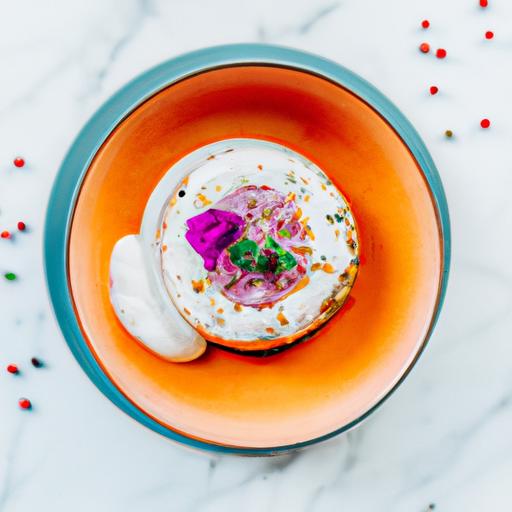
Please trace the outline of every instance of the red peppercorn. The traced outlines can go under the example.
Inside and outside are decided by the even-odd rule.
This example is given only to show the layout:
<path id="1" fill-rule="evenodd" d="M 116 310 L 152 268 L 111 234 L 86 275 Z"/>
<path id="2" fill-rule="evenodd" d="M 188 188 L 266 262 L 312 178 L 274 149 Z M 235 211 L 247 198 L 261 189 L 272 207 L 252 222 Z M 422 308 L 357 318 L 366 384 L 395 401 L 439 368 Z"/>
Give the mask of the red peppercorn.
<path id="1" fill-rule="evenodd" d="M 31 402 L 29 399 L 25 398 L 20 398 L 18 401 L 19 407 L 23 409 L 30 409 L 32 406 Z"/>
<path id="2" fill-rule="evenodd" d="M 488 6 L 488 0 L 479 0 L 479 3 L 480 7 L 484 8 Z"/>
<path id="3" fill-rule="evenodd" d="M 429 90 L 431 95 L 433 95 L 437 94 L 439 90 L 437 86 L 430 86 L 430 89 Z"/>
<path id="4" fill-rule="evenodd" d="M 424 42 L 425 43 L 420 44 L 419 48 L 422 53 L 428 53 L 430 50 L 430 46 L 429 44 Z"/>
<path id="5" fill-rule="evenodd" d="M 426 29 L 429 28 L 430 24 L 430 22 L 426 19 L 421 22 L 421 24 L 422 28 Z"/>
<path id="6" fill-rule="evenodd" d="M 480 125 L 481 127 L 485 129 L 489 128 L 491 123 L 489 119 L 485 118 L 481 120 Z"/>
<path id="7" fill-rule="evenodd" d="M 493 39 L 494 35 L 495 34 L 491 31 L 486 31 L 485 36 L 486 40 L 487 38 L 488 40 Z"/>
<path id="8" fill-rule="evenodd" d="M 441 48 L 439 48 L 436 52 L 436 57 L 442 59 L 446 57 L 447 53 L 445 49 Z"/>
<path id="9" fill-rule="evenodd" d="M 26 225 L 23 221 L 19 221 L 17 224 L 17 227 L 19 231 L 24 231 L 26 229 Z"/>
<path id="10" fill-rule="evenodd" d="M 18 369 L 17 365 L 13 364 L 9 364 L 7 367 L 7 371 L 12 374 L 17 374 L 19 373 L 19 369 Z"/>
<path id="11" fill-rule="evenodd" d="M 25 161 L 24 159 L 20 157 L 16 157 L 13 162 L 16 167 L 20 168 L 24 166 L 25 165 Z"/>
<path id="12" fill-rule="evenodd" d="M 6 231 L 2 231 L 0 235 L 1 238 L 7 239 L 11 237 L 11 235 L 9 231 L 5 230 Z"/>

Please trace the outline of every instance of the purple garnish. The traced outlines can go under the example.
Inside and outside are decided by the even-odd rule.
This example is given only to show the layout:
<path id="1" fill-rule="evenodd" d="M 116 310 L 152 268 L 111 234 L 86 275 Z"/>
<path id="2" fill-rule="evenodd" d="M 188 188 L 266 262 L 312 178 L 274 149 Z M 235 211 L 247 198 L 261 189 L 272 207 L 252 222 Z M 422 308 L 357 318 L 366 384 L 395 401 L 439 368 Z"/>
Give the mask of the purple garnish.
<path id="1" fill-rule="evenodd" d="M 215 209 L 210 209 L 202 213 L 187 220 L 186 222 L 189 229 L 185 235 L 186 239 L 197 253 L 203 258 L 205 270 L 213 271 L 216 266 L 217 260 L 224 249 L 240 238 L 244 230 L 245 222 L 243 218 L 235 213 L 227 211 Z"/>

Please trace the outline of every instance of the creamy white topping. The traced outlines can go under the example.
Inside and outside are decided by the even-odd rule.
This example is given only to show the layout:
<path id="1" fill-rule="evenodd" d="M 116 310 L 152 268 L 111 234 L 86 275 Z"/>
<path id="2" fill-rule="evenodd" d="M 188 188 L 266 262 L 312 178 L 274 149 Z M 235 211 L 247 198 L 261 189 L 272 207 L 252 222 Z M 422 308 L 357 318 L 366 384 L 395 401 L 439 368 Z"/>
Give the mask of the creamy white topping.
<path id="1" fill-rule="evenodd" d="M 355 223 L 346 200 L 320 169 L 306 158 L 280 145 L 252 139 L 231 139 L 200 148 L 176 163 L 166 174 L 155 188 L 146 207 L 139 237 L 131 236 L 121 239 L 114 248 L 111 264 L 112 287 L 111 298 L 116 314 L 129 332 L 154 352 L 174 361 L 186 361 L 198 356 L 204 351 L 205 342 L 196 329 L 220 343 L 233 341 L 247 345 L 262 340 L 284 339 L 287 343 L 301 336 L 312 325 L 321 324 L 341 307 L 353 283 L 358 267 L 358 241 Z M 304 242 L 310 249 L 305 281 L 282 300 L 262 309 L 236 304 L 210 283 L 203 260 L 186 239 L 187 219 L 213 208 L 227 195 L 247 185 L 271 187 L 294 201 L 308 234 Z"/>
<path id="2" fill-rule="evenodd" d="M 206 348 L 206 342 L 179 314 L 174 307 L 168 308 L 162 301 L 145 268 L 146 264 L 139 236 L 135 235 L 128 235 L 119 240 L 114 247 L 111 258 L 110 267 L 110 298 L 117 316 L 128 332 L 152 351 L 167 359 L 177 362 L 185 362 L 196 358 L 202 354 Z"/>

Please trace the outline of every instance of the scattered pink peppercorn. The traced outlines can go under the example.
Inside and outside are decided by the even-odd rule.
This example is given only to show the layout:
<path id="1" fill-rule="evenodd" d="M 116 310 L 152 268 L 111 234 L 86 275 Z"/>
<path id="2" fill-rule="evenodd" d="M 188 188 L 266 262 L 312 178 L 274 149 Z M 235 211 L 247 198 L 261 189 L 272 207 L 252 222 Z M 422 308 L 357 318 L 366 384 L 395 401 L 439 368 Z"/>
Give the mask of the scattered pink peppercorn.
<path id="1" fill-rule="evenodd" d="M 428 53 L 430 50 L 430 45 L 428 43 L 424 42 L 425 43 L 420 44 L 419 48 L 422 53 Z"/>
<path id="2" fill-rule="evenodd" d="M 488 6 L 488 0 L 479 0 L 479 3 L 480 7 L 485 8 Z"/>
<path id="3" fill-rule="evenodd" d="M 440 59 L 442 59 L 446 57 L 447 53 L 446 49 L 440 48 L 436 50 L 436 57 Z"/>
<path id="4" fill-rule="evenodd" d="M 485 34 L 485 38 L 489 40 L 492 39 L 493 39 L 494 35 L 495 34 L 491 31 L 486 31 Z"/>
<path id="5" fill-rule="evenodd" d="M 11 233 L 9 231 L 5 230 L 1 232 L 0 237 L 6 239 L 12 238 L 11 237 Z"/>
<path id="6" fill-rule="evenodd" d="M 485 118 L 480 121 L 480 126 L 485 129 L 489 128 L 491 124 L 490 120 L 486 118 Z"/>
<path id="7" fill-rule="evenodd" d="M 24 159 L 20 157 L 16 157 L 13 162 L 16 167 L 20 168 L 24 166 L 25 165 L 25 161 Z"/>
<path id="8" fill-rule="evenodd" d="M 439 90 L 438 87 L 433 85 L 434 86 L 430 86 L 429 90 L 431 95 L 433 95 L 437 94 Z"/>
<path id="9" fill-rule="evenodd" d="M 426 19 L 421 22 L 421 24 L 422 28 L 426 29 L 429 28 L 430 24 L 430 22 Z"/>
<path id="10" fill-rule="evenodd" d="M 22 221 L 20 221 L 17 223 L 17 227 L 19 231 L 25 231 L 26 227 L 26 224 Z"/>
<path id="11" fill-rule="evenodd" d="M 18 374 L 19 372 L 19 370 L 16 364 L 9 364 L 7 367 L 7 371 L 12 374 Z"/>
<path id="12" fill-rule="evenodd" d="M 31 409 L 32 405 L 30 400 L 26 398 L 20 398 L 18 401 L 19 407 L 26 410 L 29 409 Z"/>

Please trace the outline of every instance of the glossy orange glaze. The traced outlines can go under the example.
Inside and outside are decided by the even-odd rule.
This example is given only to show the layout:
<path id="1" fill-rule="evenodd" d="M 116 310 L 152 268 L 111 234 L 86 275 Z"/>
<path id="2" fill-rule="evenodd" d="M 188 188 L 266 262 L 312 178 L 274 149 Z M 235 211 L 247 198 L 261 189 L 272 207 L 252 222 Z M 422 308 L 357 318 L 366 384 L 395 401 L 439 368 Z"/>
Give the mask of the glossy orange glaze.
<path id="1" fill-rule="evenodd" d="M 312 75 L 288 69 L 257 66 L 218 69 L 192 77 L 161 91 L 125 119 L 108 139 L 92 163 L 78 199 L 71 231 L 69 253 L 69 275 L 77 313 L 84 333 L 95 356 L 122 392 L 156 420 L 182 433 L 211 442 L 236 446 L 265 447 L 295 443 L 326 434 L 352 421 L 369 409 L 395 384 L 415 356 L 427 332 L 436 303 L 441 270 L 438 225 L 431 197 L 414 159 L 390 126 L 366 104 L 344 89 Z M 312 339 L 278 355 L 262 359 L 235 355 L 210 346 L 202 358 L 186 364 L 172 364 L 156 357 L 131 338 L 116 319 L 108 298 L 108 265 L 113 244 L 124 235 L 138 232 L 145 204 L 157 182 L 177 160 L 202 145 L 230 137 L 261 138 L 283 144 L 307 156 L 322 168 L 349 200 L 358 224 L 362 253 L 358 278 L 345 307 Z"/>

